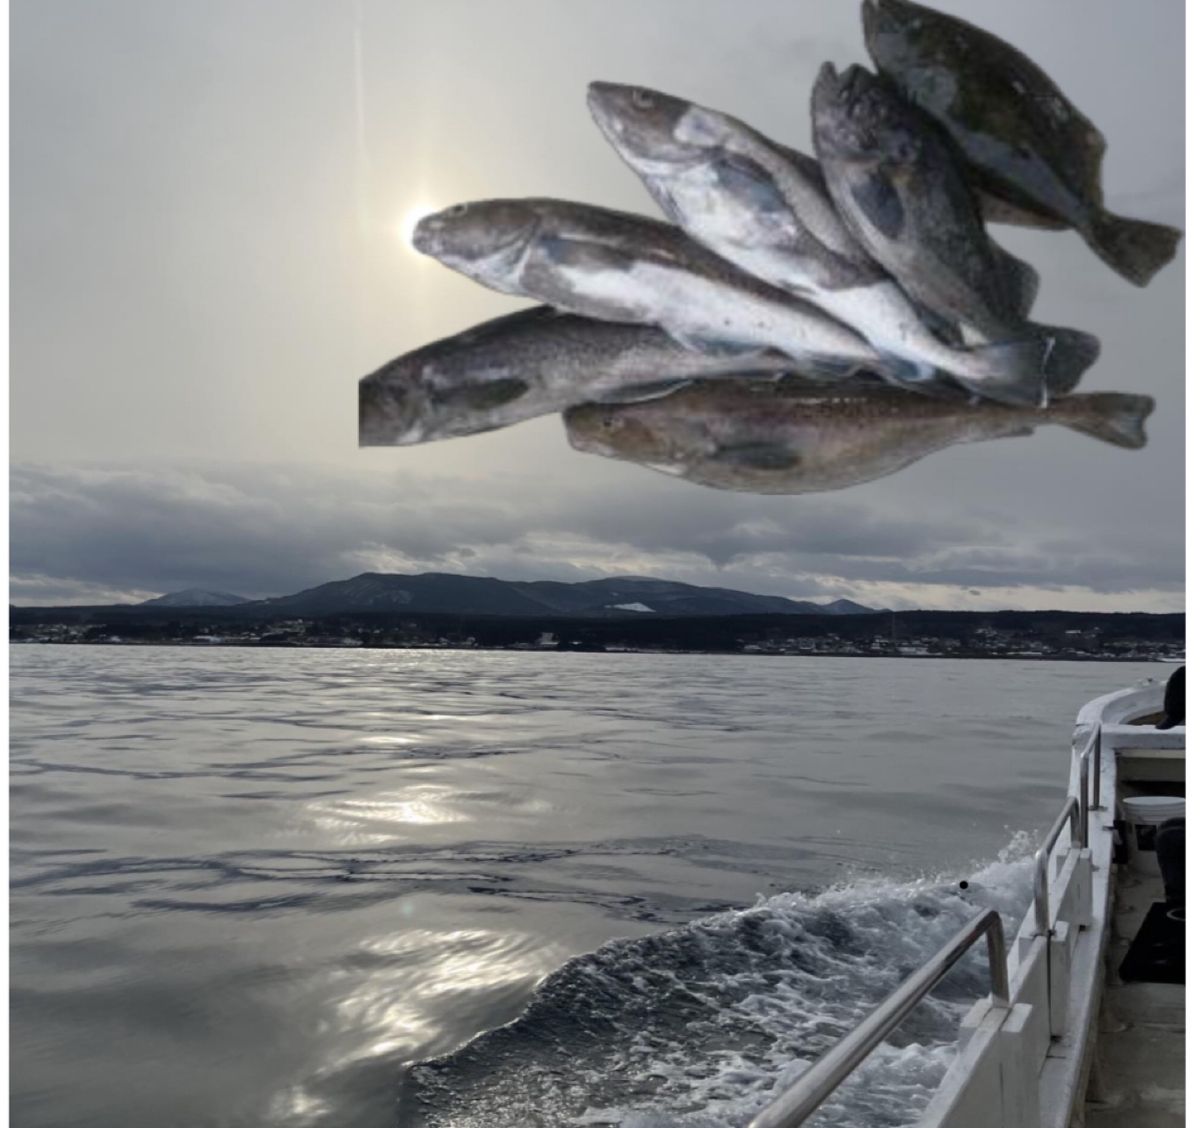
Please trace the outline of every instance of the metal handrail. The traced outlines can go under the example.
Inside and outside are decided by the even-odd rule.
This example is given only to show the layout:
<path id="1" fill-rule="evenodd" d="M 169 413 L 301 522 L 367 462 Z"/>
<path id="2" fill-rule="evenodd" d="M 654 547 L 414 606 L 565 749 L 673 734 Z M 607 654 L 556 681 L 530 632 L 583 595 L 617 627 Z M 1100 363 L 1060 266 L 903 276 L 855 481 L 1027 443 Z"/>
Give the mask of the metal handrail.
<path id="1" fill-rule="evenodd" d="M 1071 826 L 1072 847 L 1082 847 L 1081 827 L 1085 820 L 1081 817 L 1081 804 L 1077 797 L 1071 796 L 1063 806 L 1035 855 L 1035 883 L 1034 898 L 1036 935 L 1050 935 L 1048 880 L 1048 868 L 1050 852 L 1069 818 Z M 1081 765 L 1081 777 L 1086 769 Z"/>
<path id="2" fill-rule="evenodd" d="M 861 1023 L 813 1064 L 795 1083 L 756 1115 L 747 1128 L 795 1128 L 806 1120 L 849 1074 L 916 1006 L 983 934 L 987 936 L 993 1005 L 1007 1008 L 1010 1004 L 1006 958 L 1001 920 L 997 910 L 992 909 L 981 912 L 918 970 L 911 975 Z"/>

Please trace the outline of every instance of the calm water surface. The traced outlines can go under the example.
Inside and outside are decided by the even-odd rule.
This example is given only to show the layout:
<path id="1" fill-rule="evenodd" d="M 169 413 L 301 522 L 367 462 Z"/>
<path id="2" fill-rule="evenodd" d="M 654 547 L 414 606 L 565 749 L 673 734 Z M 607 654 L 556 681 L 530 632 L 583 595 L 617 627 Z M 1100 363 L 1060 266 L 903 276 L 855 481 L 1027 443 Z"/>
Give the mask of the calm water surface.
<path id="1" fill-rule="evenodd" d="M 741 1125 L 788 1072 L 837 1038 L 981 904 L 996 904 L 1010 921 L 1029 896 L 1029 834 L 1045 827 L 1063 800 L 1074 712 L 1088 698 L 1165 671 L 1145 665 L 640 655 L 17 646 L 12 649 L 11 853 L 12 1123 L 20 1128 L 305 1125 L 386 1128 L 402 1125 Z M 983 980 L 979 962 L 952 979 L 865 1067 L 862 1079 L 823 1114 L 823 1123 L 900 1124 L 912 1120 L 942 1073 L 960 1008 Z"/>

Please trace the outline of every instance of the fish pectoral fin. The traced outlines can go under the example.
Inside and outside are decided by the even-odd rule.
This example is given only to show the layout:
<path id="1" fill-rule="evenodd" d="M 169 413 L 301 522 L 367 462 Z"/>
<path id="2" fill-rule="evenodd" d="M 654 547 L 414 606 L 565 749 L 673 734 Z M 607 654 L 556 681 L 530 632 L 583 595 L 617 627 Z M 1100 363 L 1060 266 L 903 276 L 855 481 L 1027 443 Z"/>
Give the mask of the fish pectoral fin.
<path id="1" fill-rule="evenodd" d="M 661 398 L 689 386 L 694 382 L 690 379 L 668 379 L 670 380 L 649 381 L 614 390 L 595 396 L 591 402 L 611 404 L 632 404 Z"/>
<path id="2" fill-rule="evenodd" d="M 761 345 L 712 337 L 702 336 L 693 332 L 665 325 L 661 327 L 679 344 L 691 351 L 713 356 L 746 356 L 759 354 L 765 351 Z"/>
<path id="3" fill-rule="evenodd" d="M 801 461 L 800 456 L 794 448 L 783 443 L 763 441 L 764 442 L 750 442 L 722 447 L 710 460 L 727 465 L 766 471 L 783 471 L 793 469 L 799 466 Z"/>
<path id="4" fill-rule="evenodd" d="M 601 242 L 591 239 L 577 239 L 567 236 L 547 234 L 541 237 L 538 244 L 540 252 L 546 261 L 561 267 L 583 267 L 596 268 L 607 267 L 622 270 L 628 267 L 628 256 Z"/>
<path id="5" fill-rule="evenodd" d="M 855 181 L 851 188 L 851 192 L 864 217 L 886 238 L 895 239 L 900 233 L 904 224 L 904 208 L 900 197 L 887 177 L 877 171 Z"/>
<path id="6" fill-rule="evenodd" d="M 521 398 L 531 390 L 527 382 L 515 377 L 506 377 L 487 382 L 457 386 L 440 390 L 431 398 L 440 406 L 452 406 L 468 410 L 481 411 L 497 408 Z"/>

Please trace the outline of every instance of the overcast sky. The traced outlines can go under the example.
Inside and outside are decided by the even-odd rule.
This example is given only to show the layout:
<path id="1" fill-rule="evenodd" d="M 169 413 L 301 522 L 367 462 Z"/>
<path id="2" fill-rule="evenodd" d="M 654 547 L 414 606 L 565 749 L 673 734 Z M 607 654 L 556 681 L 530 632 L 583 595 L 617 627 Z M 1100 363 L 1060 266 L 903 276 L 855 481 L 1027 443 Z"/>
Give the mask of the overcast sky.
<path id="1" fill-rule="evenodd" d="M 557 416 L 491 434 L 409 448 L 357 449 L 357 379 L 398 354 L 523 304 L 479 287 L 407 248 L 403 229 L 422 210 L 486 196 L 557 196 L 654 214 L 653 202 L 592 125 L 583 96 L 591 78 L 647 84 L 736 114 L 778 140 L 809 150 L 808 91 L 821 61 L 866 62 L 855 2 L 840 0 L 505 0 L 499 3 L 294 0 L 13 0 L 11 15 L 11 303 L 12 601 L 108 603 L 195 585 L 267 596 L 368 570 L 441 570 L 524 579 L 646 574 L 807 598 L 849 597 L 881 607 L 1183 609 L 1183 264 L 1178 260 L 1141 291 L 1106 269 L 1073 233 L 993 231 L 1042 273 L 1036 320 L 1095 331 L 1105 350 L 1079 390 L 1147 392 L 1158 398 L 1145 451 L 1125 452 L 1061 429 L 940 452 L 890 478 L 840 492 L 787 498 L 724 493 L 569 449 Z M 1105 190 L 1114 211 L 1182 226 L 1184 213 L 1183 0 L 1011 0 L 947 0 L 946 8 L 1008 38 L 1039 62 L 1108 137 Z"/>

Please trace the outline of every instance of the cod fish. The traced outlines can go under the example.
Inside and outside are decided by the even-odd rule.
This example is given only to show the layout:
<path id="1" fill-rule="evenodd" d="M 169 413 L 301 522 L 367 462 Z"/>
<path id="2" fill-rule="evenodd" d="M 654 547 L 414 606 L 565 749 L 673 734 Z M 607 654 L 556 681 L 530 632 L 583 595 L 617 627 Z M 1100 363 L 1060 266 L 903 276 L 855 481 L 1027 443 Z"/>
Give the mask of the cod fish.
<path id="1" fill-rule="evenodd" d="M 1136 449 L 1145 445 L 1144 420 L 1155 404 L 1152 397 L 1111 393 L 1072 394 L 1040 410 L 992 403 L 956 404 L 916 396 L 884 386 L 847 391 L 834 387 L 819 387 L 785 378 L 777 382 L 699 383 L 652 402 L 624 405 L 581 404 L 563 413 L 569 441 L 575 449 L 628 461 L 715 488 L 762 493 L 792 494 L 840 489 L 892 474 L 933 452 L 958 443 L 1032 434 L 1037 425 L 1054 422 L 1120 447 Z"/>
<path id="2" fill-rule="evenodd" d="M 809 301 L 862 334 L 879 352 L 913 362 L 912 380 L 931 380 L 940 368 L 979 396 L 1026 403 L 1041 400 L 1044 346 L 1040 340 L 967 349 L 947 344 L 929 328 L 917 307 L 848 230 L 827 191 L 818 161 L 774 142 L 736 118 L 657 91 L 594 81 L 588 91 L 588 105 L 598 126 L 626 163 L 637 173 L 666 214 L 700 244 L 758 278 Z M 1027 314 L 1038 285 L 1034 271 L 992 245 L 1018 292 L 1015 313 Z M 1059 365 L 1053 354 L 1045 377 L 1051 396 L 1070 392 L 1081 374 L 1078 363 Z"/>
<path id="3" fill-rule="evenodd" d="M 1115 216 L 1104 208 L 1100 169 L 1106 143 L 1102 135 L 1038 66 L 1013 46 L 967 22 L 907 0 L 863 0 L 863 22 L 868 50 L 877 68 L 945 127 L 964 155 L 983 189 L 1011 210 L 994 218 L 1074 227 L 1102 260 L 1131 282 L 1143 286 L 1174 256 L 1181 233 L 1177 228 Z"/>
<path id="4" fill-rule="evenodd" d="M 1084 332 L 1029 324 L 1009 267 L 994 253 L 956 150 L 939 126 L 885 82 L 858 65 L 849 67 L 840 77 L 829 63 L 822 67 L 812 93 L 813 134 L 830 191 L 844 220 L 874 258 L 893 276 L 913 300 L 983 341 L 1038 343 L 1044 352 L 1043 374 L 1052 366 L 1080 376 L 1099 354 L 1099 340 Z"/>
<path id="5" fill-rule="evenodd" d="M 496 318 L 403 355 L 359 381 L 359 441 L 362 446 L 401 445 L 474 434 L 503 427 L 587 401 L 630 401 L 665 394 L 698 377 L 720 377 L 727 373 L 764 378 L 793 367 L 793 362 L 778 353 L 731 356 L 702 354 L 685 348 L 657 327 L 605 322 L 558 312 L 545 305 Z"/>
<path id="6" fill-rule="evenodd" d="M 759 281 L 702 248 L 676 227 L 648 218 L 572 202 L 541 198 L 464 203 L 422 219 L 414 232 L 413 246 L 490 288 L 538 300 L 565 311 L 602 320 L 659 326 L 683 345 L 704 353 L 735 355 L 772 348 L 785 353 L 806 370 L 845 375 L 864 368 L 877 372 L 902 365 L 899 361 L 884 360 L 861 336 L 817 309 Z"/>

